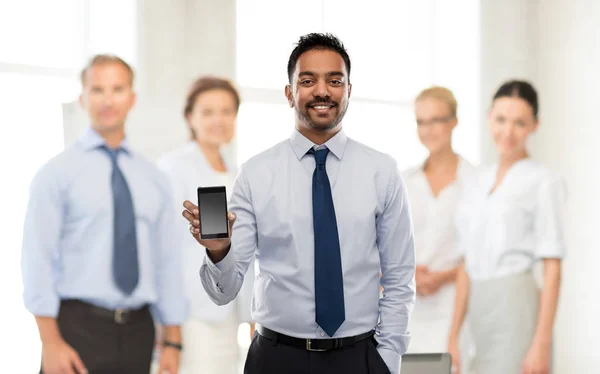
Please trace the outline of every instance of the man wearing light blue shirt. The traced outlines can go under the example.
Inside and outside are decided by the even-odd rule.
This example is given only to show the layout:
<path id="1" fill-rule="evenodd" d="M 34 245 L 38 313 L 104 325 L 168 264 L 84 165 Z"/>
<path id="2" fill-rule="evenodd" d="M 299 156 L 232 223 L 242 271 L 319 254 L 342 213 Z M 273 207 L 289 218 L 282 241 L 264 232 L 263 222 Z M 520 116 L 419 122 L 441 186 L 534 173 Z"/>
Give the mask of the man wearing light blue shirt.
<path id="1" fill-rule="evenodd" d="M 249 351 L 245 368 L 246 374 L 263 373 L 399 373 L 399 362 L 409 343 L 407 327 L 415 296 L 414 282 L 415 260 L 412 227 L 404 185 L 392 158 L 348 138 L 343 131 L 341 122 L 347 109 L 350 95 L 350 60 L 342 43 L 331 34 L 309 34 L 301 38 L 289 59 L 286 98 L 296 114 L 296 128 L 289 139 L 254 157 L 244 164 L 234 186 L 230 207 L 231 239 L 199 240 L 198 207 L 186 200 L 183 214 L 190 223 L 190 231 L 207 250 L 200 272 L 201 283 L 216 304 L 230 303 L 238 292 L 253 255 L 258 263 L 251 314 L 257 325 L 257 331 Z M 384 296 L 379 298 L 380 270 Z"/>
<path id="2" fill-rule="evenodd" d="M 75 144 L 45 164 L 32 180 L 24 230 L 22 257 L 25 306 L 36 318 L 42 342 L 42 372 L 48 374 L 95 373 L 149 373 L 155 336 L 152 306 L 158 319 L 166 328 L 161 360 L 161 369 L 176 374 L 181 346 L 179 326 L 185 318 L 186 308 L 180 273 L 180 248 L 173 248 L 174 208 L 169 184 L 166 178 L 153 164 L 134 151 L 125 138 L 124 122 L 135 101 L 133 89 L 133 71 L 129 65 L 116 56 L 100 55 L 94 57 L 82 72 L 82 91 L 80 102 L 89 115 L 91 126 Z"/>

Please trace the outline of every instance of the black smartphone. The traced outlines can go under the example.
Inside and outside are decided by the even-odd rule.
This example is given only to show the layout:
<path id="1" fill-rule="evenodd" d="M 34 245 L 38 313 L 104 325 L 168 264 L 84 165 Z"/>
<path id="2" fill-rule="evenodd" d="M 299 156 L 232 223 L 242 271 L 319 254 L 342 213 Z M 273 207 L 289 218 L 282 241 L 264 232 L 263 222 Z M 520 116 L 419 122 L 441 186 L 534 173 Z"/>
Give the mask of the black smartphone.
<path id="1" fill-rule="evenodd" d="M 199 213 L 200 231 L 200 239 L 219 239 L 229 237 L 229 226 L 227 216 L 227 203 L 226 188 L 223 186 L 216 186 L 214 187 L 201 187 L 197 188 Z"/>

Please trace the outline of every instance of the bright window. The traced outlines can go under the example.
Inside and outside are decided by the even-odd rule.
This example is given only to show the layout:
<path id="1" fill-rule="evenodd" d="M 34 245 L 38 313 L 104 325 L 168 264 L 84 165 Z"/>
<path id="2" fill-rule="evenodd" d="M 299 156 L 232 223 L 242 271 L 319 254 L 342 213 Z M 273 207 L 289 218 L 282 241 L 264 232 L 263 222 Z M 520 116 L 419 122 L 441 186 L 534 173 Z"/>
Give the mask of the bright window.
<path id="1" fill-rule="evenodd" d="M 89 56 L 96 54 L 105 53 L 115 54 L 122 58 L 134 67 L 137 65 L 136 34 L 137 0 L 88 0 L 89 6 L 87 14 L 89 22 L 88 27 L 88 38 L 85 53 Z"/>
<path id="2" fill-rule="evenodd" d="M 29 0 L 20 0 L 18 1 L 4 1 L 0 3 L 0 35 L 2 35 L 2 45 L 0 49 L 0 62 L 57 68 L 76 69 L 83 63 L 84 35 L 83 31 L 84 27 L 84 2 L 80 0 L 55 0 L 51 1 Z"/>
<path id="3" fill-rule="evenodd" d="M 380 100 L 410 101 L 418 90 L 427 85 L 430 76 L 429 39 L 430 28 L 421 22 L 430 14 L 431 0 L 389 0 L 373 2 L 368 7 L 362 2 L 353 2 L 341 0 L 324 0 L 324 31 L 333 33 L 339 37 L 347 48 L 352 61 L 351 80 L 353 84 L 353 94 L 355 98 L 364 98 Z"/>
<path id="4" fill-rule="evenodd" d="M 237 50 L 237 78 L 242 86 L 275 89 L 280 91 L 287 82 L 287 59 L 299 35 L 305 34 L 321 29 L 323 22 L 321 8 L 322 0 L 306 0 L 301 3 L 301 14 L 296 14 L 288 1 L 272 0 L 242 0 L 237 2 L 237 26 L 236 42 Z"/>
<path id="5" fill-rule="evenodd" d="M 293 133 L 289 123 L 293 123 L 293 112 L 287 105 L 256 102 L 248 102 L 241 107 L 238 117 L 238 128 L 237 135 L 238 143 L 242 141 L 243 147 L 238 147 L 238 162 L 246 160 L 260 152 L 265 150 L 288 138 Z M 259 134 L 264 135 L 268 134 L 268 136 L 256 136 Z M 252 139 L 252 141 L 245 142 L 246 139 Z"/>
<path id="6" fill-rule="evenodd" d="M 409 108 L 387 104 L 375 103 L 368 103 L 357 101 L 350 103 L 344 122 L 344 128 L 347 135 L 352 138 L 368 146 L 390 155 L 395 158 L 401 170 L 413 165 L 413 159 L 422 159 L 427 153 L 418 140 L 415 127 L 411 124 L 414 120 L 412 112 Z M 405 155 L 414 156 L 408 159 Z M 381 141 L 387 139 L 389 141 Z"/>

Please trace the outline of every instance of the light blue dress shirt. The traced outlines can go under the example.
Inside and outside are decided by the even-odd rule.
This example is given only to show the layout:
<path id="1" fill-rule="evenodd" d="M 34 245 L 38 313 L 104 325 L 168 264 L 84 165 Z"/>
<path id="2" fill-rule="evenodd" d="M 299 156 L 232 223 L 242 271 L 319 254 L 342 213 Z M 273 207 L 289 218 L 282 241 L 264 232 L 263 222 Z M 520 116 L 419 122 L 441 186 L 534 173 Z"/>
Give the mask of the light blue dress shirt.
<path id="1" fill-rule="evenodd" d="M 112 272 L 113 230 L 113 207 L 111 187 L 112 161 L 100 147 L 104 144 L 103 137 L 89 128 L 77 143 L 51 160 L 40 169 L 32 181 L 24 228 L 22 252 L 22 268 L 25 306 L 33 315 L 57 317 L 61 299 L 79 299 L 100 307 L 111 309 L 140 307 L 145 304 L 152 304 L 160 322 L 167 325 L 179 325 L 186 317 L 186 303 L 182 289 L 181 266 L 181 249 L 174 246 L 174 227 L 177 221 L 169 183 L 165 175 L 151 162 L 133 151 L 125 140 L 120 146 L 126 151 L 119 154 L 118 163 L 127 181 L 132 195 L 136 217 L 139 271 L 139 283 L 131 296 L 125 296 L 114 283 Z"/>
<path id="2" fill-rule="evenodd" d="M 252 316 L 257 323 L 283 334 L 301 338 L 327 338 L 315 321 L 314 268 L 314 241 L 312 215 L 312 176 L 315 166 L 314 156 L 305 154 L 314 144 L 295 130 L 291 138 L 256 156 L 243 165 L 234 187 L 230 208 L 237 216 L 232 233 L 232 246 L 227 256 L 216 265 L 206 256 L 200 271 L 202 284 L 215 303 L 222 304 L 230 302 L 240 289 L 244 275 L 252 258 L 256 255 L 257 268 L 252 305 Z M 332 189 L 341 249 L 346 319 L 333 337 L 353 336 L 375 329 L 379 352 L 393 374 L 399 373 L 400 356 L 406 351 L 410 339 L 407 328 L 415 297 L 415 256 L 412 226 L 404 184 L 392 158 L 348 138 L 342 130 L 324 145 L 330 150 L 326 166 Z M 379 299 L 380 269 L 382 273 L 381 283 L 385 291 Z"/>

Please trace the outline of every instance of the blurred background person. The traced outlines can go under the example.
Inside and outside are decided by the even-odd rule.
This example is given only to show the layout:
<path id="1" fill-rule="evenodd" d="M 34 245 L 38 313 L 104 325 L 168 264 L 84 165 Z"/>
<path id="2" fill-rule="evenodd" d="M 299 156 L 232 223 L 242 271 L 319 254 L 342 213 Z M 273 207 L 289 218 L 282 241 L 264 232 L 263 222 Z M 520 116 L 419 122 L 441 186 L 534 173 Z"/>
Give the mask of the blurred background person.
<path id="1" fill-rule="evenodd" d="M 229 80 L 211 76 L 204 76 L 196 80 L 192 85 L 186 98 L 184 116 L 190 131 L 190 141 L 181 147 L 163 156 L 158 162 L 159 167 L 167 173 L 175 191 L 175 199 L 181 212 L 181 202 L 186 200 L 197 201 L 197 188 L 201 186 L 225 186 L 229 199 L 237 172 L 236 163 L 227 157 L 223 149 L 234 137 L 240 101 L 239 93 Z M 241 322 L 250 322 L 250 306 L 253 272 L 249 273 L 235 303 L 219 306 L 214 303 L 203 288 L 199 276 L 199 269 L 205 254 L 190 235 L 186 227 L 182 227 L 177 237 L 183 241 L 184 254 L 183 267 L 185 293 L 189 301 L 190 311 L 188 320 L 184 323 L 182 332 L 184 348 L 181 364 L 181 374 L 232 374 L 237 372 L 239 364 L 238 328 Z"/>
<path id="2" fill-rule="evenodd" d="M 474 167 L 452 149 L 452 133 L 458 122 L 457 115 L 457 102 L 452 92 L 445 87 L 431 87 L 424 90 L 416 97 L 414 105 L 418 136 L 421 142 L 429 152 L 427 159 L 422 163 L 404 173 L 413 219 L 417 268 L 415 273 L 417 294 L 415 307 L 410 320 L 409 329 L 412 335 L 408 353 L 423 353 L 446 352 L 452 317 L 456 287 L 455 282 L 462 256 L 457 247 L 458 234 L 455 223 L 455 215 L 463 179 L 474 172 Z M 469 357 L 469 337 L 465 330 L 461 340 L 461 352 L 463 357 Z"/>
<path id="3" fill-rule="evenodd" d="M 459 248 L 464 251 L 465 262 L 459 271 L 456 303 L 449 345 L 455 366 L 462 373 L 457 337 L 465 314 L 468 310 L 471 330 L 474 338 L 476 354 L 473 364 L 476 374 L 546 374 L 550 371 L 552 334 L 559 293 L 561 274 L 561 260 L 565 254 L 565 243 L 563 235 L 563 211 L 566 201 L 566 187 L 563 179 L 530 157 L 527 148 L 527 141 L 538 128 L 538 96 L 535 90 L 527 81 L 509 81 L 502 85 L 494 96 L 488 118 L 490 129 L 498 154 L 499 162 L 485 169 L 466 184 L 465 194 L 458 207 Z M 540 290 L 531 270 L 538 260 L 543 262 L 543 283 Z"/>
<path id="4" fill-rule="evenodd" d="M 136 100 L 133 88 L 133 72 L 131 67 L 118 56 L 98 55 L 92 58 L 81 74 L 82 91 L 80 101 L 88 116 L 90 126 L 75 144 L 45 164 L 38 172 L 32 182 L 24 227 L 22 257 L 25 306 L 35 316 L 42 344 L 42 373 L 50 374 L 148 373 L 150 369 L 155 332 L 150 306 L 154 307 L 160 323 L 166 325 L 160 364 L 161 372 L 177 373 L 181 346 L 180 327 L 186 312 L 185 299 L 181 290 L 180 265 L 180 247 L 174 246 L 173 226 L 176 218 L 169 181 L 152 163 L 133 150 L 125 136 L 125 121 Z"/>

